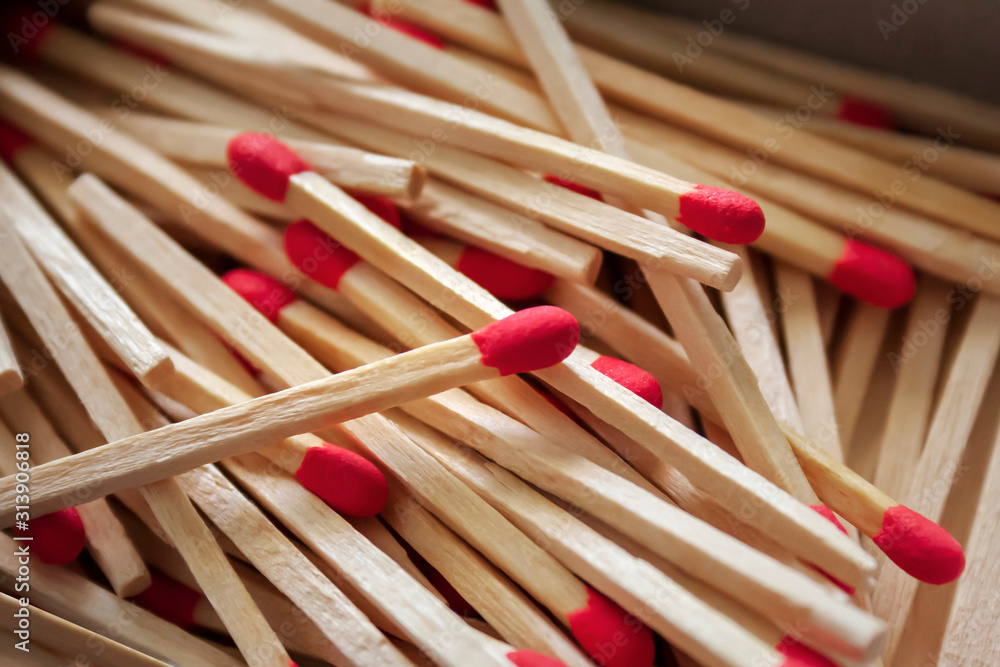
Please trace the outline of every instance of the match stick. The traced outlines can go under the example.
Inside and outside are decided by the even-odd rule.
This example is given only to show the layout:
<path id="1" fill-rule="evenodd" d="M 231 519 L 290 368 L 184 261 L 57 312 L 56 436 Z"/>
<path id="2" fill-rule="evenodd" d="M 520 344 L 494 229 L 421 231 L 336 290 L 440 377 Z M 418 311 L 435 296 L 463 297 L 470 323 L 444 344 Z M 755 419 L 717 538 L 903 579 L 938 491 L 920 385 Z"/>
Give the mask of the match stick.
<path id="1" fill-rule="evenodd" d="M 167 667 L 165 663 L 144 653 L 132 649 L 114 640 L 34 606 L 30 611 L 32 631 L 39 642 L 65 655 L 74 655 L 96 661 L 99 655 L 102 665 L 109 667 Z M 0 607 L 3 627 L 13 636 L 17 626 L 15 614 L 21 606 L 14 598 L 0 594 Z"/>
<path id="2" fill-rule="evenodd" d="M 324 143 L 291 139 L 289 144 L 310 162 L 318 172 L 341 187 L 367 193 L 412 200 L 419 197 L 426 180 L 426 171 L 414 162 L 380 155 L 341 145 L 330 139 Z M 240 129 L 134 113 L 116 122 L 121 128 L 164 156 L 180 162 L 208 167 L 226 167 L 226 146 L 232 137 L 240 133 Z"/>
<path id="3" fill-rule="evenodd" d="M 879 351 L 888 330 L 891 311 L 874 307 L 863 303 L 857 303 L 849 315 L 838 347 L 831 362 L 835 409 L 839 432 L 846 451 L 850 448 L 866 394 L 877 364 Z"/>
<path id="4" fill-rule="evenodd" d="M 206 196 L 214 196 L 218 193 L 235 206 L 251 215 L 273 221 L 285 222 L 294 219 L 294 215 L 285 207 L 267 199 L 253 192 L 237 180 L 228 176 L 228 171 L 217 169 L 195 167 L 191 166 L 186 169 L 187 173 L 200 183 Z M 164 220 L 160 225 L 168 228 L 172 221 Z"/>
<path id="5" fill-rule="evenodd" d="M 17 363 L 16 357 L 13 351 L 10 338 L 4 320 L 0 316 L 0 396 L 23 388 L 23 378 L 21 370 Z"/>
<path id="6" fill-rule="evenodd" d="M 989 295 L 979 295 L 972 307 L 972 315 L 960 340 L 957 353 L 947 373 L 921 455 L 913 471 L 906 499 L 929 520 L 939 520 L 948 494 L 933 492 L 941 484 L 950 489 L 957 478 L 967 439 L 983 400 L 987 385 L 1000 350 L 1000 332 L 994 324 L 1000 315 L 1000 301 Z M 897 651 L 897 642 L 916 593 L 916 584 L 888 571 L 880 580 L 875 592 L 875 609 L 893 622 L 884 655 L 890 659 Z M 919 542 L 912 547 L 924 548 Z"/>
<path id="7" fill-rule="evenodd" d="M 0 197 L 4 198 L 13 213 L 17 232 L 64 295 L 126 363 L 130 371 L 143 381 L 155 386 L 165 381 L 173 371 L 167 355 L 158 347 L 149 331 L 94 268 L 87 259 L 31 195 L 27 189 L 5 165 L 0 164 Z"/>
<path id="8" fill-rule="evenodd" d="M 140 608 L 121 599 L 80 575 L 68 569 L 32 562 L 32 601 L 49 612 L 100 635 L 115 634 L 115 640 L 131 648 L 172 663 L 203 667 L 239 667 L 245 663 L 227 655 L 194 636 Z M 16 553 L 18 546 L 11 537 L 2 535 L 0 541 L 3 545 L 0 568 L 9 577 L 4 589 L 13 594 L 13 580 L 18 568 Z M 128 618 L 130 623 L 120 623 L 122 618 Z"/>
<path id="9" fill-rule="evenodd" d="M 121 524 L 104 499 L 76 507 L 86 532 L 87 548 L 117 594 L 124 598 L 135 596 L 150 584 L 149 572 Z M 71 450 L 59 436 L 37 405 L 25 391 L 0 397 L 0 415 L 13 432 L 29 433 L 32 439 L 31 452 L 34 459 L 43 463 L 71 455 Z"/>

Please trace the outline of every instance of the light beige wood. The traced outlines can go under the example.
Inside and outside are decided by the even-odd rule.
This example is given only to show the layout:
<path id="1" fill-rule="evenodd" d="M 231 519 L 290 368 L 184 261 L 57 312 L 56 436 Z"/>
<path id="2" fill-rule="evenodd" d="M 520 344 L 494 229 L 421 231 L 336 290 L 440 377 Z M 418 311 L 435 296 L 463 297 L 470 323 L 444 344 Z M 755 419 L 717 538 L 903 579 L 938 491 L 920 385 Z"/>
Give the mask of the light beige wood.
<path id="1" fill-rule="evenodd" d="M 143 381 L 155 386 L 167 380 L 172 371 L 169 359 L 157 345 L 150 332 L 32 196 L 22 182 L 5 166 L 0 166 L 0 194 L 13 214 L 17 231 L 52 281 L 56 284 L 60 291 L 124 360 L 130 371 Z"/>
<path id="2" fill-rule="evenodd" d="M 1000 351 L 1000 330 L 995 326 L 1000 314 L 1000 301 L 989 295 L 980 295 L 972 305 L 972 315 L 961 338 L 956 356 L 946 376 L 920 458 L 913 470 L 905 500 L 908 505 L 933 521 L 939 521 L 947 495 L 942 489 L 949 489 L 961 478 L 959 465 L 976 416 L 982 403 L 987 385 Z M 890 622 L 890 637 L 883 656 L 890 662 L 897 649 L 897 643 L 903 623 L 911 608 L 917 585 L 900 571 L 889 570 L 880 578 L 874 597 L 875 611 Z"/>
<path id="3" fill-rule="evenodd" d="M 839 429 L 843 443 L 852 443 L 855 429 L 878 359 L 878 354 L 888 330 L 891 311 L 858 302 L 848 317 L 832 361 L 833 400 Z"/>
<path id="4" fill-rule="evenodd" d="M 306 160 L 316 171 L 341 187 L 367 193 L 407 199 L 418 199 L 425 182 L 426 174 L 423 168 L 411 161 L 379 155 L 330 142 L 324 143 L 290 139 L 290 146 Z M 226 148 L 229 141 L 242 130 L 236 128 L 164 118 L 133 112 L 126 118 L 117 121 L 118 126 L 164 156 L 180 162 L 208 167 L 227 167 Z"/>
<path id="5" fill-rule="evenodd" d="M 6 326 L 1 316 L 0 319 L 0 395 L 16 391 L 23 387 L 23 378 L 21 370 L 17 363 Z"/>
<path id="6" fill-rule="evenodd" d="M 200 667 L 239 667 L 244 664 L 171 624 L 123 600 L 70 570 L 32 561 L 32 602 L 65 620 L 98 634 L 112 636 L 113 640 L 133 649 L 169 662 Z M 13 580 L 18 566 L 16 553 L 17 545 L 10 536 L 2 535 L 0 539 L 3 547 L 0 551 L 0 568 L 9 575 L 3 589 L 13 594 Z"/>
<path id="7" fill-rule="evenodd" d="M 214 168 L 187 166 L 186 171 L 201 184 L 200 197 L 205 198 L 221 195 L 229 202 L 249 214 L 278 223 L 290 222 L 295 219 L 295 215 L 284 206 L 260 195 L 250 189 L 230 173 L 225 166 Z M 165 220 L 160 225 L 169 229 L 171 221 Z"/>
<path id="8" fill-rule="evenodd" d="M 116 593 L 123 598 L 136 596 L 150 585 L 150 573 L 120 522 L 104 499 L 77 506 L 86 531 L 88 549 Z M 32 442 L 31 452 L 34 460 L 43 463 L 68 456 L 73 453 L 56 432 L 38 406 L 25 391 L 0 397 L 0 415 L 12 431 L 31 434 Z"/>

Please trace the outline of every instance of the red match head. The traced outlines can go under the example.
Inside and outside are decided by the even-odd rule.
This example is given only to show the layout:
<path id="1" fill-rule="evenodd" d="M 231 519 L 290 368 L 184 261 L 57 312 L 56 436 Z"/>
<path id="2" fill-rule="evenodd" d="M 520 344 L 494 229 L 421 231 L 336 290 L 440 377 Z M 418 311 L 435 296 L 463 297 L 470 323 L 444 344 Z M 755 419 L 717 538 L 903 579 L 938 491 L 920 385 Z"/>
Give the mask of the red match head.
<path id="1" fill-rule="evenodd" d="M 0 122 L 0 158 L 12 165 L 18 153 L 25 148 L 33 144 L 33 140 L 17 128 L 5 122 Z"/>
<path id="2" fill-rule="evenodd" d="M 282 142 L 271 135 L 261 133 L 245 132 L 232 138 L 227 145 L 227 155 L 230 171 L 255 192 L 274 201 L 284 202 L 290 177 L 298 173 L 310 171 L 311 167 L 290 148 Z"/>
<path id="3" fill-rule="evenodd" d="M 846 293 L 878 307 L 887 308 L 896 308 L 908 302 L 914 294 L 916 281 L 912 268 L 895 255 L 852 239 L 846 239 L 842 252 L 828 278 L 831 283 Z"/>
<path id="4" fill-rule="evenodd" d="M 523 310 L 471 333 L 472 339 L 480 350 L 482 363 L 487 366 L 495 368 L 503 375 L 534 371 L 549 367 L 560 362 L 572 353 L 579 341 L 580 329 L 576 320 L 567 311 L 551 306 L 540 306 Z"/>
<path id="5" fill-rule="evenodd" d="M 597 191 L 570 180 L 561 178 L 554 175 L 548 174 L 543 177 L 545 181 L 572 191 L 577 193 L 597 200 L 601 200 L 601 194 Z"/>
<path id="6" fill-rule="evenodd" d="M 379 469 L 365 458 L 349 450 L 326 443 L 324 445 L 309 448 L 295 476 L 304 487 L 319 497 L 337 512 L 349 516 L 362 518 L 377 515 L 386 505 L 388 494 L 387 482 Z"/>
<path id="7" fill-rule="evenodd" d="M 149 587 L 133 599 L 136 604 L 159 617 L 182 628 L 189 629 L 195 625 L 195 610 L 202 597 L 201 593 L 192 589 L 186 585 L 156 570 L 150 570 L 151 580 Z"/>
<path id="8" fill-rule="evenodd" d="M 403 225 L 402 218 L 399 210 L 387 197 L 352 191 L 348 193 L 370 211 L 378 216 L 398 230 L 402 229 Z"/>
<path id="9" fill-rule="evenodd" d="M 786 636 L 776 645 L 776 650 L 787 658 L 781 667 L 836 667 L 836 663 L 799 642 L 791 637 Z"/>
<path id="10" fill-rule="evenodd" d="M 695 185 L 693 189 L 680 197 L 677 221 L 694 231 L 710 239 L 731 244 L 747 244 L 757 239 L 764 230 L 765 222 L 764 214 L 757 202 L 737 192 L 713 186 Z"/>
<path id="11" fill-rule="evenodd" d="M 76 508 L 66 508 L 29 520 L 27 530 L 14 530 L 18 536 L 32 536 L 31 551 L 44 563 L 54 565 L 65 565 L 74 561 L 84 549 L 86 542 L 86 533 L 84 524 Z"/>
<path id="12" fill-rule="evenodd" d="M 601 355 L 590 366 L 645 400 L 658 409 L 662 409 L 663 399 L 662 389 L 658 381 L 649 373 L 639 367 L 627 362 L 612 357 Z"/>
<path id="13" fill-rule="evenodd" d="M 443 49 L 445 44 L 442 39 L 413 24 L 393 16 L 388 12 L 373 12 L 368 1 L 364 0 L 355 6 L 359 11 L 373 18 L 381 24 L 396 30 L 401 33 L 425 43 L 437 49 Z"/>
<path id="14" fill-rule="evenodd" d="M 336 290 L 344 274 L 361 260 L 355 253 L 338 243 L 331 237 L 308 220 L 300 220 L 292 223 L 285 230 L 283 241 L 286 256 L 302 273 L 324 286 Z"/>
<path id="15" fill-rule="evenodd" d="M 647 627 L 616 604 L 589 588 L 587 606 L 568 614 L 568 619 L 572 635 L 580 645 L 597 663 L 606 667 L 649 667 L 655 658 L 655 647 L 652 635 Z"/>
<path id="16" fill-rule="evenodd" d="M 464 246 L 454 268 L 500 299 L 514 301 L 530 299 L 540 296 L 553 283 L 553 277 L 546 272 L 526 267 L 475 246 Z"/>
<path id="17" fill-rule="evenodd" d="M 247 269 L 235 269 L 223 275 L 222 280 L 256 309 L 273 323 L 277 323 L 282 308 L 296 301 L 296 295 L 281 282 L 267 275 Z"/>
<path id="18" fill-rule="evenodd" d="M 940 526 L 905 506 L 897 505 L 886 510 L 883 518 L 882 529 L 873 539 L 874 543 L 898 566 L 913 577 L 925 583 L 941 585 L 956 580 L 965 568 L 965 556 L 961 545 Z"/>
<path id="19" fill-rule="evenodd" d="M 15 7 L 5 6 L 0 19 L 0 32 L 4 37 L 5 46 L 0 52 L 5 58 L 23 61 L 37 58 L 46 40 L 57 26 L 56 22 L 49 16 L 42 12 Z"/>
<path id="20" fill-rule="evenodd" d="M 840 104 L 836 112 L 836 118 L 842 121 L 857 125 L 875 129 L 890 130 L 895 129 L 895 121 L 891 110 L 879 104 L 852 97 L 841 97 Z"/>
<path id="21" fill-rule="evenodd" d="M 811 505 L 809 507 L 835 525 L 845 536 L 848 532 L 834 512 L 824 505 Z M 819 570 L 833 583 L 850 596 L 855 593 L 855 588 L 843 583 L 821 570 Z"/>
<path id="22" fill-rule="evenodd" d="M 465 2 L 482 7 L 496 12 L 497 8 L 495 0 L 465 0 Z"/>
<path id="23" fill-rule="evenodd" d="M 506 656 L 511 663 L 517 667 L 566 667 L 563 662 L 530 650 L 518 650 L 508 653 Z"/>

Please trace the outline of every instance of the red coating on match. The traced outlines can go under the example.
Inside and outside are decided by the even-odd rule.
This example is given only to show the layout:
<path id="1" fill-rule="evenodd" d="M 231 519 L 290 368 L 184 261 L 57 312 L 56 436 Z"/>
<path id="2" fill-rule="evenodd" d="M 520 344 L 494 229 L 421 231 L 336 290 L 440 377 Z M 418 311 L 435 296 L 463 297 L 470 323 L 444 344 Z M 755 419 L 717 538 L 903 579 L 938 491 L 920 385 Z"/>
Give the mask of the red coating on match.
<path id="1" fill-rule="evenodd" d="M 169 67 L 173 65 L 172 59 L 165 54 L 141 45 L 118 38 L 112 38 L 110 41 L 119 49 L 127 53 L 160 66 Z"/>
<path id="2" fill-rule="evenodd" d="M 529 268 L 476 246 L 469 245 L 464 247 L 457 260 L 455 268 L 499 299 L 515 301 L 536 298 L 549 288 L 554 280 L 553 276 L 541 270 Z"/>
<path id="3" fill-rule="evenodd" d="M 278 280 L 258 272 L 246 269 L 234 269 L 225 274 L 222 279 L 227 285 L 247 301 L 259 312 L 273 323 L 277 323 L 282 308 L 294 302 L 296 298 L 295 293 Z"/>
<path id="4" fill-rule="evenodd" d="M 295 475 L 304 487 L 319 497 L 337 512 L 349 516 L 362 518 L 374 516 L 383 510 L 387 502 L 388 491 L 387 482 L 379 469 L 365 458 L 351 451 L 328 443 L 308 449 Z"/>
<path id="5" fill-rule="evenodd" d="M 590 365 L 596 370 L 645 400 L 658 409 L 662 409 L 663 399 L 662 389 L 659 383 L 651 374 L 639 367 L 628 362 L 608 356 L 602 355 Z"/>
<path id="6" fill-rule="evenodd" d="M 159 617 L 184 629 L 191 629 L 195 624 L 195 609 L 202 596 L 199 592 L 154 569 L 150 569 L 151 583 L 149 587 L 133 599 L 136 604 Z"/>
<path id="7" fill-rule="evenodd" d="M 0 158 L 12 165 L 17 155 L 20 151 L 34 143 L 30 137 L 8 123 L 0 122 Z"/>
<path id="8" fill-rule="evenodd" d="M 601 195 L 598 191 L 582 185 L 570 180 L 561 178 L 547 173 L 543 178 L 547 182 L 559 186 L 577 193 L 597 200 L 601 200 Z"/>
<path id="9" fill-rule="evenodd" d="M 759 205 L 752 199 L 732 190 L 711 186 L 695 185 L 694 189 L 680 196 L 677 221 L 694 231 L 710 239 L 731 244 L 745 244 L 753 242 L 762 234 L 765 224 L 764 214 Z"/>
<path id="10" fill-rule="evenodd" d="M 42 12 L 23 9 L 5 7 L 3 15 L 0 19 L 0 34 L 5 44 L 2 50 L 3 57 L 8 58 L 34 60 L 42 49 L 45 41 L 51 34 L 57 23 Z M 34 20 L 40 16 L 44 16 L 44 21 Z"/>
<path id="11" fill-rule="evenodd" d="M 74 561 L 82 552 L 86 543 L 86 531 L 82 520 L 76 508 L 66 508 L 29 520 L 27 530 L 15 530 L 16 536 L 32 536 L 31 551 L 44 563 L 52 565 L 65 565 Z"/>
<path id="12" fill-rule="evenodd" d="M 853 97 L 843 96 L 836 112 L 836 119 L 856 125 L 877 129 L 888 130 L 894 130 L 896 125 L 891 110 L 879 104 Z"/>
<path id="13" fill-rule="evenodd" d="M 522 310 L 471 333 L 471 338 L 480 350 L 482 363 L 499 371 L 502 376 L 547 368 L 560 362 L 572 353 L 579 341 L 580 329 L 578 322 L 566 311 L 553 306 L 540 306 Z"/>
<path id="14" fill-rule="evenodd" d="M 348 191 L 350 195 L 369 210 L 400 231 L 403 226 L 401 215 L 398 208 L 393 204 L 391 200 L 383 196 L 369 194 L 352 191 Z"/>
<path id="15" fill-rule="evenodd" d="M 506 654 L 507 659 L 517 667 L 565 667 L 564 663 L 555 659 L 530 650 L 518 650 Z"/>
<path id="16" fill-rule="evenodd" d="M 834 512 L 824 505 L 810 505 L 809 507 L 835 525 L 845 536 L 848 532 Z M 853 595 L 856 589 L 840 581 L 821 570 L 818 570 L 834 584 L 849 595 Z"/>
<path id="17" fill-rule="evenodd" d="M 961 545 L 941 527 L 913 510 L 898 504 L 886 510 L 883 518 L 882 529 L 873 539 L 874 543 L 898 566 L 913 577 L 923 582 L 938 585 L 950 583 L 959 577 L 965 568 L 965 556 Z"/>
<path id="18" fill-rule="evenodd" d="M 280 202 L 284 201 L 290 177 L 298 173 L 310 171 L 311 167 L 290 148 L 275 137 L 263 133 L 245 132 L 237 135 L 230 140 L 227 146 L 227 157 L 230 171 L 255 192 L 274 201 Z"/>
<path id="19" fill-rule="evenodd" d="M 362 1 L 355 6 L 358 11 L 374 19 L 379 23 L 408 36 L 423 42 L 439 50 L 444 49 L 445 43 L 441 38 L 411 23 L 393 16 L 387 12 L 373 12 L 368 1 Z"/>
<path id="20" fill-rule="evenodd" d="M 311 279 L 326 287 L 336 290 L 343 275 L 361 260 L 353 251 L 341 245 L 310 221 L 300 220 L 292 223 L 286 228 L 283 239 L 283 243 L 286 255 L 295 267 Z"/>
<path id="21" fill-rule="evenodd" d="M 485 8 L 493 11 L 497 11 L 497 6 L 494 0 L 465 0 L 465 2 Z"/>
<path id="22" fill-rule="evenodd" d="M 828 278 L 831 283 L 847 294 L 881 308 L 896 308 L 908 302 L 915 292 L 916 279 L 912 268 L 901 259 L 888 252 L 848 238 L 845 242 L 842 252 Z"/>
<path id="23" fill-rule="evenodd" d="M 788 659 L 780 667 L 836 667 L 836 663 L 812 649 L 802 644 L 789 636 L 785 636 L 774 648 Z"/>
<path id="24" fill-rule="evenodd" d="M 655 658 L 655 644 L 648 628 L 615 603 L 592 589 L 588 589 L 588 598 L 586 606 L 567 615 L 570 631 L 578 643 L 597 663 L 606 667 L 649 667 Z"/>

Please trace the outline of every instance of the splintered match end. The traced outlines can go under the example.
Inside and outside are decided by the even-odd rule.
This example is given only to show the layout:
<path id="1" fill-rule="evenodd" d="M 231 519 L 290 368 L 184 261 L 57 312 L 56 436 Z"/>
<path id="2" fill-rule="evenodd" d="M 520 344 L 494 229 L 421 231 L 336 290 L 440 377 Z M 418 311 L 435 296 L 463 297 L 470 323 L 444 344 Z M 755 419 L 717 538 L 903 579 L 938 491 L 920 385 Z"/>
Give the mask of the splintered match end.
<path id="1" fill-rule="evenodd" d="M 564 663 L 558 660 L 548 657 L 530 650 L 519 650 L 510 652 L 506 656 L 509 661 L 517 667 L 565 667 Z"/>
<path id="2" fill-rule="evenodd" d="M 662 409 L 663 401 L 662 389 L 659 383 L 651 374 L 639 367 L 627 362 L 611 357 L 602 355 L 592 363 L 591 367 L 645 400 L 658 409 Z"/>
<path id="3" fill-rule="evenodd" d="M 655 645 L 649 629 L 616 604 L 593 590 L 588 588 L 588 598 L 586 606 L 567 615 L 572 635 L 584 650 L 599 664 L 609 667 L 649 667 L 655 658 Z"/>
<path id="4" fill-rule="evenodd" d="M 277 323 L 282 308 L 296 301 L 295 293 L 278 280 L 252 270 L 242 269 L 234 269 L 225 274 L 222 279 L 230 288 L 236 292 L 273 323 Z"/>
<path id="5" fill-rule="evenodd" d="M 273 136 L 261 133 L 245 132 L 237 135 L 230 140 L 227 146 L 227 159 L 230 171 L 246 185 L 259 194 L 276 202 L 283 202 L 286 195 L 289 178 L 295 174 L 311 170 L 310 166 L 291 149 Z"/>
<path id="6" fill-rule="evenodd" d="M 185 629 L 192 629 L 195 625 L 195 610 L 202 597 L 201 593 L 192 589 L 186 585 L 154 569 L 150 569 L 151 582 L 148 588 L 132 599 L 138 606 L 173 624 Z"/>
<path id="7" fill-rule="evenodd" d="M 388 499 L 388 485 L 381 471 L 367 459 L 349 450 L 326 443 L 322 446 L 310 447 L 295 475 L 304 487 L 320 498 L 339 513 L 358 518 L 375 516 L 384 509 Z"/>
<path id="8" fill-rule="evenodd" d="M 757 202 L 752 199 L 732 190 L 699 184 L 679 198 L 679 207 L 677 221 L 699 234 L 716 241 L 740 245 L 753 242 L 763 233 L 765 222 L 764 214 Z"/>
<path id="9" fill-rule="evenodd" d="M 965 556 L 961 545 L 941 527 L 913 510 L 901 505 L 888 508 L 883 517 L 882 530 L 872 539 L 888 558 L 908 574 L 923 582 L 938 585 L 950 583 L 959 577 L 965 568 Z"/>
<path id="10" fill-rule="evenodd" d="M 572 353 L 579 341 L 580 331 L 578 322 L 567 311 L 551 306 L 539 306 L 520 311 L 474 332 L 470 335 L 480 351 L 483 365 L 497 369 L 503 375 L 534 371 L 552 366 L 560 362 Z"/>
<path id="11" fill-rule="evenodd" d="M 912 268 L 898 257 L 880 249 L 847 238 L 841 254 L 828 278 L 831 283 L 849 295 L 881 308 L 896 308 L 908 302 L 915 292 L 916 280 Z"/>
<path id="12" fill-rule="evenodd" d="M 836 667 L 836 663 L 812 649 L 802 644 L 791 637 L 786 637 L 774 648 L 788 659 L 780 667 Z"/>
<path id="13" fill-rule="evenodd" d="M 27 530 L 14 530 L 18 536 L 32 538 L 31 550 L 42 562 L 52 565 L 66 565 L 76 560 L 86 545 L 86 531 L 81 517 L 75 508 L 66 508 L 29 520 Z"/>
<path id="14" fill-rule="evenodd" d="M 0 157 L 9 164 L 13 164 L 16 157 L 19 152 L 34 143 L 31 138 L 13 126 L 4 122 L 0 122 Z"/>
<path id="15" fill-rule="evenodd" d="M 337 290 L 342 276 L 360 260 L 355 253 L 341 245 L 311 222 L 307 220 L 300 220 L 292 223 L 286 228 L 283 239 L 285 253 L 291 263 L 309 278 L 330 289 Z"/>
<path id="16" fill-rule="evenodd" d="M 551 286 L 554 278 L 549 274 L 540 270 L 529 268 L 478 247 L 469 245 L 464 247 L 456 263 L 456 269 L 501 300 L 517 301 L 536 298 Z"/>

